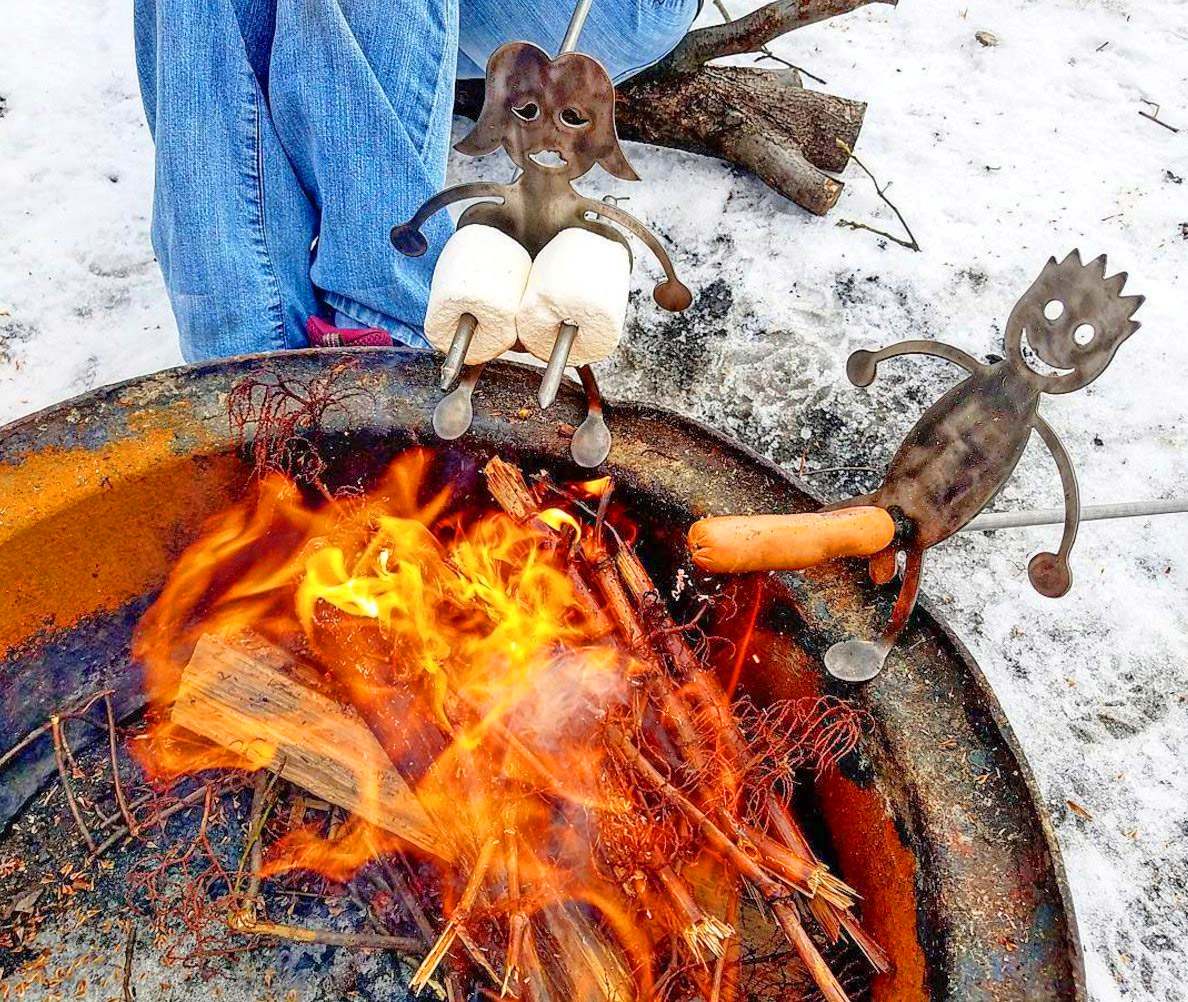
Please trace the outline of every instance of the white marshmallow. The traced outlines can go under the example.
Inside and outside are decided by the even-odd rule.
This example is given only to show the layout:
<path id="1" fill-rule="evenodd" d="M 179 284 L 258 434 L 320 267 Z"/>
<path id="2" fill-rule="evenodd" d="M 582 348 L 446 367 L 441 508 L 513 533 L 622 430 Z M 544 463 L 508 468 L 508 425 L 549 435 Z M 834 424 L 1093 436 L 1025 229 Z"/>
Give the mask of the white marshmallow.
<path id="1" fill-rule="evenodd" d="M 425 323 L 425 336 L 441 352 L 448 351 L 462 315 L 469 312 L 477 319 L 477 328 L 465 358 L 467 365 L 491 360 L 514 346 L 516 339 L 516 316 L 532 265 L 531 258 L 526 249 L 511 237 L 494 227 L 473 224 L 460 227 L 443 248 L 433 275 Z"/>
<path id="2" fill-rule="evenodd" d="M 625 322 L 630 282 L 630 253 L 621 243 L 581 228 L 567 228 L 557 234 L 535 257 L 517 317 L 516 325 L 520 342 L 526 350 L 542 360 L 548 359 L 562 323 L 574 324 L 578 329 L 569 358 L 569 365 L 585 365 L 605 358 L 611 354 L 621 339 Z"/>

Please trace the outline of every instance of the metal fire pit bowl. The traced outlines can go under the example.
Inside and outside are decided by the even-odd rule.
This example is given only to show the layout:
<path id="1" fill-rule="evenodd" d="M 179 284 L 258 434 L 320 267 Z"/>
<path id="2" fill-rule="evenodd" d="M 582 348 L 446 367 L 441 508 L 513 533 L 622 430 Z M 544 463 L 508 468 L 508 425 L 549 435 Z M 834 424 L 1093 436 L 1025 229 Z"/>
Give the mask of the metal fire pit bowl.
<path id="1" fill-rule="evenodd" d="M 769 582 L 754 641 L 765 675 L 748 681 L 757 698 L 825 692 L 856 698 L 874 718 L 857 754 L 814 790 L 830 851 L 843 877 L 861 893 L 863 923 L 894 959 L 895 973 L 874 980 L 870 996 L 878 1002 L 1085 999 L 1083 969 L 1071 904 L 1054 838 L 1031 776 L 997 701 L 972 657 L 924 601 L 882 676 L 863 688 L 842 688 L 827 677 L 819 657 L 836 639 L 873 633 L 887 613 L 858 562 L 838 563 Z M 429 423 L 439 394 L 437 364 L 429 354 L 365 348 L 341 355 L 309 350 L 184 367 L 100 390 L 0 428 L 0 718 L 5 747 L 43 722 L 53 712 L 102 686 L 114 689 L 120 715 L 133 715 L 142 706 L 139 672 L 128 656 L 132 629 L 205 519 L 243 494 L 251 470 L 227 421 L 226 395 L 241 377 L 273 374 L 300 382 L 323 372 L 334 359 L 351 358 L 360 393 L 329 415 L 326 431 L 333 482 L 364 481 L 410 443 L 438 447 Z M 658 408 L 622 403 L 607 407 L 615 445 L 605 468 L 646 527 L 646 558 L 663 572 L 683 560 L 683 529 L 706 514 L 811 510 L 819 501 L 800 481 L 711 429 Z M 494 363 L 476 392 L 474 429 L 449 452 L 471 476 L 494 453 L 561 477 L 589 477 L 569 465 L 567 432 L 584 417 L 584 398 L 568 383 L 555 406 L 543 416 L 531 400 L 537 382 L 522 365 Z M 0 776 L 0 822 L 7 826 L 53 769 L 48 747 L 39 744 Z"/>

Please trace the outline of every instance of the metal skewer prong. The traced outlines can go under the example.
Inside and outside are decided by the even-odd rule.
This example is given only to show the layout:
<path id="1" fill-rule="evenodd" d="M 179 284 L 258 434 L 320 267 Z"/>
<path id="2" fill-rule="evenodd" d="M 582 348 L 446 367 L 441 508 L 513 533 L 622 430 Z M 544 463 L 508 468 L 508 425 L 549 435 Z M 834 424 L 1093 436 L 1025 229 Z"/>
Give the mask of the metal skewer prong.
<path id="1" fill-rule="evenodd" d="M 444 391 L 451 387 L 461 372 L 470 346 L 477 329 L 477 318 L 469 313 L 463 313 L 442 366 L 440 387 Z"/>
<path id="2" fill-rule="evenodd" d="M 541 409 L 547 409 L 555 400 L 578 328 L 574 324 L 562 323 L 539 387 L 538 398 Z"/>
<path id="3" fill-rule="evenodd" d="M 588 468 L 598 467 L 609 455 L 612 442 L 611 434 L 604 419 L 600 394 L 593 371 L 590 365 L 578 367 L 578 372 L 585 390 L 587 402 L 587 417 L 576 430 L 571 441 L 571 456 L 578 465 Z"/>

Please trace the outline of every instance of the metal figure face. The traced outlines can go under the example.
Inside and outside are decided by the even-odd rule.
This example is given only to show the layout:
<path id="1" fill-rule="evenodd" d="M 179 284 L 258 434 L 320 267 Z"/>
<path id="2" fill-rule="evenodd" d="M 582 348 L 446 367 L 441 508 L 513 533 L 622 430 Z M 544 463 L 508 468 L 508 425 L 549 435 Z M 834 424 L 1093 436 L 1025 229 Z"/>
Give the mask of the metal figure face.
<path id="1" fill-rule="evenodd" d="M 551 59 L 545 51 L 527 42 L 513 42 L 498 48 L 488 62 L 484 106 L 472 131 L 455 146 L 458 151 L 473 157 L 490 153 L 502 146 L 518 167 L 527 172 L 537 170 L 574 180 L 588 172 L 598 162 L 610 173 L 625 180 L 640 180 L 620 148 L 614 124 L 614 86 L 604 68 L 589 56 L 572 51 Z"/>
<path id="2" fill-rule="evenodd" d="M 1129 319 L 1145 299 L 1141 296 L 1120 296 L 1127 277 L 1125 272 L 1105 278 L 1106 257 L 1102 255 L 1084 266 L 1076 249 L 1060 262 L 1051 257 L 1037 278 L 1012 310 L 1006 326 L 1005 344 L 1007 361 L 1041 392 L 1061 395 L 1088 385 L 1102 373 L 1123 341 L 1140 328 L 1139 322 Z M 1028 362 L 1025 345 L 1048 369 L 1040 373 Z"/>

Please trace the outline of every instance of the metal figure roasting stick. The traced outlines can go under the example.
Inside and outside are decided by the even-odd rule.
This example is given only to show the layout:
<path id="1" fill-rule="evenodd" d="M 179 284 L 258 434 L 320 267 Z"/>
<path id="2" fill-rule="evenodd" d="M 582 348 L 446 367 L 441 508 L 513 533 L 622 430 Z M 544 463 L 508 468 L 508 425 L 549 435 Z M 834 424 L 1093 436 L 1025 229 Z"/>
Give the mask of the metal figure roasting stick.
<path id="1" fill-rule="evenodd" d="M 824 664 L 836 678 L 861 682 L 877 676 L 915 607 L 925 550 L 967 527 L 1010 478 L 1034 430 L 1048 447 L 1059 472 L 1064 492 L 1063 535 L 1057 551 L 1038 553 L 1027 568 L 1031 584 L 1044 596 L 1061 597 L 1072 586 L 1069 559 L 1082 513 L 1074 468 L 1056 433 L 1037 412 L 1042 395 L 1067 393 L 1086 387 L 1106 369 L 1118 347 L 1141 326 L 1131 318 L 1144 297 L 1122 295 L 1125 272 L 1106 278 L 1104 255 L 1085 265 L 1077 250 L 1060 262 L 1052 257 L 1010 313 L 1006 326 L 1004 359 L 984 365 L 957 347 L 920 339 L 902 342 L 877 351 L 857 350 L 847 361 L 847 374 L 854 385 L 870 386 L 882 361 L 906 354 L 928 354 L 962 367 L 969 375 L 932 405 L 909 432 L 893 458 L 882 485 L 870 494 L 831 505 L 822 512 L 748 523 L 748 518 L 705 519 L 689 531 L 694 560 L 707 569 L 799 569 L 835 555 L 869 556 L 871 578 L 880 585 L 888 582 L 899 572 L 902 583 L 888 623 L 878 641 L 852 639 L 831 646 Z"/>
<path id="2" fill-rule="evenodd" d="M 428 247 L 420 228 L 433 214 L 459 201 L 482 200 L 464 210 L 458 225 L 482 224 L 496 228 L 516 240 L 533 258 L 564 228 L 582 228 L 622 244 L 631 254 L 629 245 L 614 223 L 636 236 L 653 252 L 666 276 L 652 293 L 659 306 L 674 312 L 686 309 L 693 297 L 678 278 L 664 246 L 640 221 L 616 205 L 583 197 L 571 185 L 597 163 L 623 180 L 639 180 L 620 147 L 614 123 L 614 86 L 604 68 L 593 57 L 574 51 L 593 0 L 579 0 L 556 59 L 526 41 L 507 43 L 492 54 L 487 68 L 485 101 L 474 129 L 454 147 L 464 154 L 480 157 L 502 147 L 519 168 L 511 183 L 472 182 L 448 188 L 431 197 L 408 221 L 393 228 L 390 239 L 397 250 L 410 257 L 423 255 Z M 540 386 L 539 403 L 547 408 L 554 400 L 578 329 L 570 323 L 561 324 Z M 460 375 L 476 327 L 472 318 L 462 317 L 442 369 L 442 389 L 448 389 Z M 439 422 L 456 438 L 469 426 L 469 400 L 475 380 L 467 380 L 438 404 L 448 413 Z M 601 462 L 609 450 L 609 435 L 599 413 L 591 426 L 594 437 L 575 436 L 575 460 Z M 592 371 L 585 365 L 578 370 L 588 395 L 598 396 Z M 543 157 L 555 153 L 555 164 Z M 466 401 L 450 399 L 460 393 Z"/>

